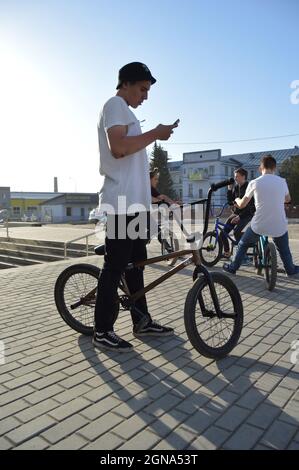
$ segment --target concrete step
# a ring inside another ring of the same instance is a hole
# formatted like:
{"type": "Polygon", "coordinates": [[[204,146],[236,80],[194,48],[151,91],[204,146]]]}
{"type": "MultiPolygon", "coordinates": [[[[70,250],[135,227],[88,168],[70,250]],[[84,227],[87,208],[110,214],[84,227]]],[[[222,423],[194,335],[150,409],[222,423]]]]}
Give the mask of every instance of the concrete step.
{"type": "Polygon", "coordinates": [[[64,259],[63,256],[60,256],[42,253],[26,251],[12,250],[2,249],[0,244],[0,255],[4,255],[8,257],[18,257],[24,259],[38,260],[42,262],[60,261],[60,260],[64,259]]]}
{"type": "MultiPolygon", "coordinates": [[[[2,269],[1,263],[5,269],[5,267],[14,266],[21,266],[49,262],[64,260],[64,243],[55,241],[37,240],[13,238],[0,237],[0,269],[2,269]]],[[[67,246],[67,258],[78,258],[86,255],[86,244],[79,244],[73,243],[67,246]]],[[[94,245],[89,245],[89,251],[90,255],[94,255],[94,245]]]]}
{"type": "MultiPolygon", "coordinates": [[[[24,239],[18,238],[11,238],[7,239],[7,238],[2,236],[1,238],[0,236],[0,243],[2,242],[6,242],[25,245],[38,246],[54,248],[62,248],[64,247],[64,243],[59,241],[43,240],[24,239]]],[[[82,250],[86,252],[86,244],[84,243],[72,243],[68,245],[68,251],[69,249],[78,250],[82,250]]],[[[96,245],[89,245],[90,250],[91,252],[96,245]]]]}
{"type": "Polygon", "coordinates": [[[4,262],[0,262],[0,269],[5,269],[17,267],[16,265],[9,263],[4,262]]]}
{"type": "Polygon", "coordinates": [[[9,256],[2,254],[0,254],[0,263],[5,263],[12,264],[16,266],[23,266],[37,264],[42,264],[42,262],[37,260],[34,260],[29,258],[27,259],[22,257],[16,256],[9,256]]]}
{"type": "MultiPolygon", "coordinates": [[[[0,241],[0,249],[3,250],[17,251],[22,252],[41,253],[45,254],[52,255],[64,258],[64,246],[58,247],[51,247],[39,245],[29,244],[25,244],[10,242],[6,242],[0,241]]],[[[86,256],[86,249],[84,250],[71,249],[67,249],[67,257],[77,257],[86,256]]],[[[93,249],[90,249],[90,253],[93,254],[93,249]]]]}

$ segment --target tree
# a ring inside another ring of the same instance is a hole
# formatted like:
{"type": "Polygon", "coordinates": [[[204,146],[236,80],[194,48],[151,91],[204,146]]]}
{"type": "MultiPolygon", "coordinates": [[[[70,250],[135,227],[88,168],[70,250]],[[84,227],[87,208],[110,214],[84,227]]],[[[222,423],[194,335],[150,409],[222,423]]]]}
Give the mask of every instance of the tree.
{"type": "Polygon", "coordinates": [[[299,179],[299,155],[291,157],[286,160],[284,160],[280,168],[280,176],[286,179],[288,185],[291,198],[292,204],[297,205],[299,204],[299,187],[298,183],[299,179]]]}
{"type": "Polygon", "coordinates": [[[173,188],[173,183],[170,174],[168,166],[168,156],[167,151],[164,150],[161,145],[159,145],[155,142],[151,155],[150,167],[151,171],[155,168],[158,168],[159,173],[159,177],[158,190],[161,194],[165,194],[172,199],[176,199],[178,198],[173,188]]]}

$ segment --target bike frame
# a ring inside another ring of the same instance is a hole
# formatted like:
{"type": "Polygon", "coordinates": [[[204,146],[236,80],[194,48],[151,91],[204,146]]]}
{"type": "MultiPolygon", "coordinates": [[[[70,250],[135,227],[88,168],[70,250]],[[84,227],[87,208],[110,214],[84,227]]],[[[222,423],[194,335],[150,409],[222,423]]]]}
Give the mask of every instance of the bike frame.
{"type": "Polygon", "coordinates": [[[266,264],[265,259],[265,251],[268,244],[268,236],[260,235],[259,239],[257,243],[254,248],[253,253],[254,255],[257,254],[259,261],[259,267],[264,268],[265,268],[266,264]]]}
{"type": "MultiPolygon", "coordinates": [[[[197,277],[199,273],[203,274],[209,287],[216,315],[220,318],[224,316],[223,312],[221,312],[217,295],[212,277],[209,272],[201,263],[198,247],[182,250],[181,250],[171,253],[147,259],[139,262],[129,263],[125,270],[126,271],[137,268],[144,268],[145,266],[154,264],[163,261],[183,256],[190,255],[189,257],[155,280],[140,290],[131,295],[127,285],[124,273],[121,277],[121,288],[125,294],[125,298],[123,298],[123,306],[127,309],[133,308],[142,318],[146,315],[137,309],[134,303],[148,292],[186,267],[192,264],[196,265],[194,273],[197,277]]],[[[204,226],[202,238],[207,231],[211,199],[214,188],[209,189],[207,199],[201,199],[189,204],[191,205],[207,203],[206,208],[204,226]]],[[[88,301],[95,295],[97,288],[95,288],[87,294],[87,295],[71,306],[72,310],[76,308],[88,301]]],[[[185,236],[188,243],[193,244],[195,243],[195,235],[187,233],[182,221],[180,219],[180,227],[185,236]]]]}

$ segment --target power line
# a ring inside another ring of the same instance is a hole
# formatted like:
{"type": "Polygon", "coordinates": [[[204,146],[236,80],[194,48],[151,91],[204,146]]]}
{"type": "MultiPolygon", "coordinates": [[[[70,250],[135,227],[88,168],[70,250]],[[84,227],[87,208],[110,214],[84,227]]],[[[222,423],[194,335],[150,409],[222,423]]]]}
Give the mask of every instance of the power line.
{"type": "Polygon", "coordinates": [[[220,141],[216,141],[196,142],[163,142],[163,145],[199,145],[218,144],[232,143],[245,142],[256,141],[265,140],[269,140],[283,138],[290,137],[299,136],[298,132],[297,134],[292,134],[276,136],[245,139],[234,140],[220,141]]]}

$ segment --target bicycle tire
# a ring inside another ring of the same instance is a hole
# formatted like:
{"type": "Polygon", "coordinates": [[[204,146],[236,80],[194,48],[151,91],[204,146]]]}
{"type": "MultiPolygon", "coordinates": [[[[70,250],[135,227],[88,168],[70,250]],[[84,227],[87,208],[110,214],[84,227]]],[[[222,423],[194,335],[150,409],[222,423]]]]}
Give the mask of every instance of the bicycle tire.
{"type": "MultiPolygon", "coordinates": [[[[93,335],[94,327],[94,314],[96,294],[85,304],[79,306],[72,310],[70,306],[77,303],[83,297],[97,286],[97,282],[101,271],[98,267],[88,264],[74,264],[68,267],[59,275],[55,284],[54,293],[55,301],[57,309],[62,318],[71,328],[80,333],[89,336],[93,335]]],[[[116,304],[114,322],[119,314],[119,302],[117,299],[116,304]]]]}
{"type": "Polygon", "coordinates": [[[266,284],[269,291],[272,291],[275,287],[277,279],[277,255],[276,248],[273,242],[268,242],[268,243],[265,250],[265,274],[266,284]]]}
{"type": "Polygon", "coordinates": [[[236,286],[229,277],[221,273],[214,272],[210,274],[213,279],[221,310],[224,311],[229,309],[228,313],[232,314],[234,318],[225,318],[219,319],[215,314],[211,319],[211,316],[207,315],[205,309],[209,312],[214,311],[214,307],[209,288],[206,278],[202,275],[196,279],[192,287],[188,292],[185,303],[184,316],[185,327],[188,338],[195,349],[203,356],[217,360],[226,357],[233,349],[237,344],[240,337],[243,325],[243,307],[240,294],[236,286]],[[218,347],[214,340],[209,332],[207,334],[207,328],[214,326],[216,327],[216,335],[220,334],[219,339],[220,343],[218,347]],[[224,335],[220,331],[221,321],[227,329],[232,331],[223,345],[224,335]],[[229,324],[224,323],[230,320],[229,324]],[[200,326],[197,325],[201,322],[200,326]]]}
{"type": "Polygon", "coordinates": [[[216,231],[211,231],[206,233],[203,239],[203,243],[202,246],[199,251],[202,262],[204,266],[211,267],[217,264],[218,262],[221,258],[223,250],[223,243],[220,236],[218,236],[218,239],[216,243],[216,231]],[[214,258],[210,259],[207,254],[209,253],[213,253],[215,252],[214,258]],[[209,246],[207,246],[212,244],[215,247],[210,250],[208,250],[209,246]],[[204,245],[206,241],[208,241],[208,245],[205,247],[204,245]],[[212,243],[212,238],[214,239],[213,244],[212,243]]]}

